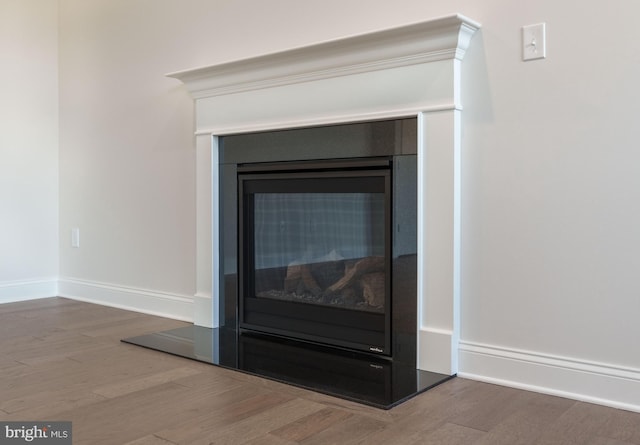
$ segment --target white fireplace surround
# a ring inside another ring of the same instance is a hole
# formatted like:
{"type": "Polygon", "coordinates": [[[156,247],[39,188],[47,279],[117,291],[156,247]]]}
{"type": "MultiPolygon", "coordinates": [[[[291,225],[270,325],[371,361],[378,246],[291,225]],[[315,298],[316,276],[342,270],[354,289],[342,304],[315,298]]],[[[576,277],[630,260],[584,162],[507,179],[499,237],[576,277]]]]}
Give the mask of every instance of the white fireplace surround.
{"type": "Polygon", "coordinates": [[[479,23],[458,14],[413,24],[329,41],[266,55],[168,74],[184,83],[195,100],[197,159],[197,286],[194,321],[199,326],[215,327],[218,319],[218,286],[213,277],[219,277],[217,145],[218,136],[255,131],[414,116],[418,119],[418,318],[418,369],[448,374],[457,374],[459,326],[460,260],[460,152],[461,120],[460,81],[461,61],[479,23]]]}

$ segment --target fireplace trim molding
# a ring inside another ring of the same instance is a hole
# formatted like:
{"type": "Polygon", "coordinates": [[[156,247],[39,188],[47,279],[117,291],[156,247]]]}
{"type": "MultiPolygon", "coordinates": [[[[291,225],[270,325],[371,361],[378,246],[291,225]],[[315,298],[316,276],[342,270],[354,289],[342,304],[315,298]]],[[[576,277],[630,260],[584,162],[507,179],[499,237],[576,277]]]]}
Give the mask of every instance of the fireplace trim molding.
{"type": "Polygon", "coordinates": [[[481,25],[459,13],[430,20],[240,60],[172,73],[166,76],[181,80],[195,101],[196,139],[197,266],[196,293],[194,300],[194,322],[196,326],[219,327],[218,301],[221,287],[213,278],[219,276],[218,136],[249,132],[413,116],[418,118],[418,316],[418,369],[452,375],[458,371],[460,275],[460,211],[461,63],[473,35],[481,25]]]}

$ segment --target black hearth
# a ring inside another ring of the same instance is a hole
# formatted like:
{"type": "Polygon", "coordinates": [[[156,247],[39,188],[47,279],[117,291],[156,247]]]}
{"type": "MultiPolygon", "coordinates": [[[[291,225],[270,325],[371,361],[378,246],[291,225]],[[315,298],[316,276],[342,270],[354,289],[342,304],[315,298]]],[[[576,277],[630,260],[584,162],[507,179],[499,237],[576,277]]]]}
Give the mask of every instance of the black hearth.
{"type": "Polygon", "coordinates": [[[384,408],[388,408],[451,377],[417,369],[417,119],[409,118],[393,120],[225,136],[219,139],[220,239],[220,275],[213,285],[219,287],[220,328],[212,329],[193,327],[126,339],[131,343],[251,373],[384,408]]]}

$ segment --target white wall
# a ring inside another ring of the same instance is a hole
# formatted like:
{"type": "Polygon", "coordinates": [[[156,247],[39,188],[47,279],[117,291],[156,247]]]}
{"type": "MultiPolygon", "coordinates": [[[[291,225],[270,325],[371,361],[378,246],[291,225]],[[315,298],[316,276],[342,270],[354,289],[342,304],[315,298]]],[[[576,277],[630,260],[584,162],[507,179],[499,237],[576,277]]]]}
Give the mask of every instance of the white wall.
{"type": "Polygon", "coordinates": [[[70,295],[95,295],[95,299],[123,305],[147,297],[149,307],[188,319],[189,298],[195,292],[195,234],[193,108],[187,92],[176,80],[164,78],[162,74],[460,12],[483,24],[464,61],[463,164],[463,194],[461,375],[639,409],[640,357],[634,344],[640,336],[640,288],[638,281],[640,238],[640,178],[636,173],[640,152],[636,149],[640,128],[634,121],[639,114],[640,45],[635,44],[635,22],[640,6],[635,0],[584,3],[541,0],[532,4],[512,1],[328,0],[216,0],[60,0],[60,182],[61,288],[70,295]],[[520,27],[545,21],[548,29],[548,58],[540,61],[520,61],[520,27]],[[73,226],[81,229],[81,248],[70,249],[67,235],[73,226]]]}
{"type": "Polygon", "coordinates": [[[57,2],[36,0],[0,0],[0,302],[55,295],[58,270],[58,119],[57,2]]]}
{"type": "Polygon", "coordinates": [[[636,168],[640,163],[639,141],[640,91],[636,83],[640,75],[640,47],[633,42],[634,18],[640,11],[640,3],[620,0],[607,3],[542,2],[542,7],[529,10],[525,4],[504,2],[504,14],[481,10],[482,32],[466,60],[463,187],[463,262],[461,370],[468,375],[640,410],[640,354],[636,354],[640,328],[640,288],[638,281],[640,238],[640,179],[636,168]],[[523,63],[519,59],[519,26],[544,21],[548,25],[548,59],[523,63]],[[593,41],[585,45],[584,29],[594,30],[593,41]]]}
{"type": "Polygon", "coordinates": [[[60,8],[60,175],[61,294],[186,319],[191,319],[191,304],[195,286],[195,159],[192,102],[176,84],[163,76],[175,66],[190,62],[184,59],[179,27],[186,27],[188,20],[180,18],[180,2],[128,1],[62,1],[60,8]],[[72,248],[69,234],[74,227],[80,230],[80,248],[72,248]]]}

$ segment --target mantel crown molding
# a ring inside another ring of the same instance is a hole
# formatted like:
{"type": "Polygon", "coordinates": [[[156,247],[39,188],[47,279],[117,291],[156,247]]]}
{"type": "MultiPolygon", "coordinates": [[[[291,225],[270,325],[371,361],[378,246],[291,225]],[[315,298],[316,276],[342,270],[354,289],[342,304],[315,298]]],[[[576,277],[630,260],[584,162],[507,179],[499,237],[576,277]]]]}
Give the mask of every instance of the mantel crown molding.
{"type": "Polygon", "coordinates": [[[316,44],[229,62],[167,74],[167,76],[182,81],[194,98],[203,98],[335,77],[449,59],[462,59],[474,32],[480,28],[480,24],[460,14],[448,16],[379,31],[327,41],[316,44]]]}

